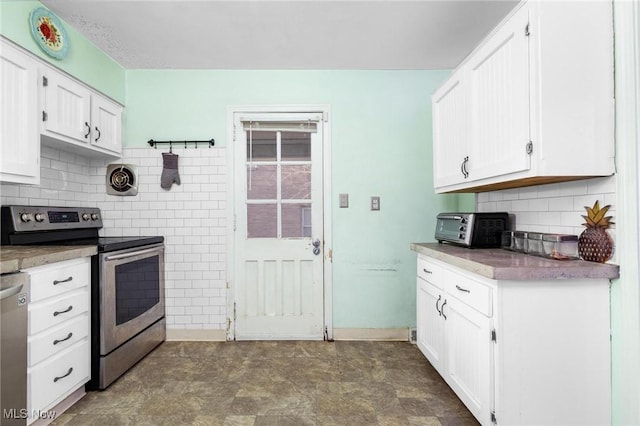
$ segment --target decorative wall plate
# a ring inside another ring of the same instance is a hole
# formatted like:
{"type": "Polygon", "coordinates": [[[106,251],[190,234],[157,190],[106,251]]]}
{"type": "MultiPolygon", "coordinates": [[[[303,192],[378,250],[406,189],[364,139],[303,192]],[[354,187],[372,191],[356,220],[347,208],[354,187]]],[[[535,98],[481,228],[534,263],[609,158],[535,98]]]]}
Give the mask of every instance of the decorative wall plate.
{"type": "Polygon", "coordinates": [[[66,30],[60,20],[48,10],[42,7],[38,7],[31,12],[30,17],[30,27],[31,33],[37,43],[46,54],[56,59],[61,60],[65,58],[69,51],[69,41],[66,30]]]}

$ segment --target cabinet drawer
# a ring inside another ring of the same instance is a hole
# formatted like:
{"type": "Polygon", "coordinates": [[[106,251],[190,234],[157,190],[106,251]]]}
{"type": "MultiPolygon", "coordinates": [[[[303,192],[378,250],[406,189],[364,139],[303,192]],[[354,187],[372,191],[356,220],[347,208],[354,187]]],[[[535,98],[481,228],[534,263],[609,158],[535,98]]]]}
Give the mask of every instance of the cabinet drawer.
{"type": "Polygon", "coordinates": [[[445,269],[429,261],[424,258],[419,256],[417,262],[417,276],[433,284],[442,289],[444,285],[446,272],[445,269]]]}
{"type": "Polygon", "coordinates": [[[30,369],[28,374],[29,396],[29,411],[45,409],[53,403],[57,403],[88,381],[90,377],[89,367],[90,359],[89,341],[85,339],[52,358],[39,364],[36,368],[30,369]]]}
{"type": "Polygon", "coordinates": [[[89,299],[88,288],[87,287],[71,292],[60,297],[29,305],[29,335],[32,336],[45,329],[62,323],[67,320],[88,311],[89,299]]]}
{"type": "Polygon", "coordinates": [[[84,313],[64,322],[58,326],[47,329],[35,336],[29,338],[28,351],[29,360],[28,365],[32,367],[36,364],[55,355],[83,339],[87,338],[89,334],[89,318],[88,311],[84,313]]]}
{"type": "Polygon", "coordinates": [[[90,285],[90,258],[81,258],[30,269],[28,272],[31,278],[31,302],[36,302],[43,299],[61,294],[68,291],[90,285]]]}
{"type": "Polygon", "coordinates": [[[483,284],[476,281],[465,276],[454,273],[450,273],[448,277],[447,288],[447,293],[469,306],[487,316],[492,317],[492,289],[483,284]]]}

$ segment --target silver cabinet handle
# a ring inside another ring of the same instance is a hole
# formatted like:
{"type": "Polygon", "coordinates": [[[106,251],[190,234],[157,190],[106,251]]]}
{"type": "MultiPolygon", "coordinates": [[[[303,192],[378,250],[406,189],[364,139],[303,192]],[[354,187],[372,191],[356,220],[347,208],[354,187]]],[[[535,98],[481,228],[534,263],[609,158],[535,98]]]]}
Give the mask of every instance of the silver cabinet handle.
{"type": "Polygon", "coordinates": [[[22,289],[23,288],[23,284],[19,284],[14,286],[4,289],[0,291],[0,300],[7,298],[19,293],[22,289]]]}
{"type": "Polygon", "coordinates": [[[462,292],[470,293],[470,290],[463,288],[458,285],[455,285],[456,289],[462,292]]]}
{"type": "Polygon", "coordinates": [[[57,285],[63,283],[69,282],[73,280],[73,277],[71,276],[63,280],[55,280],[53,281],[53,285],[57,285]]]}
{"type": "Polygon", "coordinates": [[[428,270],[425,268],[423,268],[423,272],[424,272],[428,274],[432,274],[432,271],[428,270]]]}
{"type": "Polygon", "coordinates": [[[441,301],[442,297],[443,296],[439,295],[438,300],[436,302],[436,309],[438,312],[441,317],[442,315],[442,313],[438,306],[439,302],[441,301]]]}
{"type": "Polygon", "coordinates": [[[68,308],[62,311],[55,311],[53,314],[54,318],[55,317],[61,314],[69,312],[73,309],[73,306],[71,304],[68,308]]]}
{"type": "Polygon", "coordinates": [[[95,129],[98,134],[96,138],[95,137],[95,142],[98,142],[99,138],[100,140],[101,134],[101,133],[98,127],[96,125],[95,129]]]}
{"type": "Polygon", "coordinates": [[[73,368],[71,367],[70,367],[66,374],[54,378],[53,381],[55,383],[60,380],[68,376],[73,372],[73,368]]]}
{"type": "Polygon", "coordinates": [[[441,314],[444,318],[446,320],[447,318],[444,312],[444,308],[447,303],[447,302],[446,298],[441,308],[441,314]]]}
{"type": "Polygon", "coordinates": [[[57,339],[53,341],[53,345],[56,345],[65,341],[69,340],[73,335],[73,334],[74,333],[70,332],[69,333],[65,338],[61,339],[57,339]]]}
{"type": "Polygon", "coordinates": [[[87,129],[87,133],[84,136],[84,137],[86,140],[89,136],[91,132],[91,128],[89,124],[87,123],[89,122],[85,122],[85,125],[87,129]]]}

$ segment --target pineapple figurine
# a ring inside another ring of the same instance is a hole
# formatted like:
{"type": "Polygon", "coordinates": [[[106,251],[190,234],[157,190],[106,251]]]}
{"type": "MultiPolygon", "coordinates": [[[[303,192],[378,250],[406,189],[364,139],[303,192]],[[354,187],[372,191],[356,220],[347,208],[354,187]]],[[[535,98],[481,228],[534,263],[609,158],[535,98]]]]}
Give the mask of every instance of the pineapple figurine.
{"type": "Polygon", "coordinates": [[[585,206],[587,212],[587,216],[582,216],[586,222],[582,224],[587,228],[579,235],[578,247],[579,255],[583,260],[604,263],[611,258],[613,251],[613,240],[606,230],[610,225],[614,223],[611,216],[605,216],[611,206],[608,205],[601,208],[597,200],[592,208],[585,206]]]}

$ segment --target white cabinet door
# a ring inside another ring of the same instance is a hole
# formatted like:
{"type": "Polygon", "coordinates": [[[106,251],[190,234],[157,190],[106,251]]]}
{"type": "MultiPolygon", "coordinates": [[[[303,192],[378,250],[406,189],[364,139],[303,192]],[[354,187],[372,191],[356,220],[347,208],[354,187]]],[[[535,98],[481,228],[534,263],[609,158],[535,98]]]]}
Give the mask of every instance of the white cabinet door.
{"type": "Polygon", "coordinates": [[[0,181],[30,184],[38,184],[40,179],[40,144],[37,121],[37,66],[34,60],[25,53],[4,40],[0,40],[0,177],[0,181]]]}
{"type": "Polygon", "coordinates": [[[53,137],[60,136],[67,137],[78,142],[89,143],[91,135],[91,103],[91,93],[87,88],[68,77],[56,71],[43,67],[41,83],[43,87],[42,95],[43,109],[43,130],[53,137]]]}
{"type": "Polygon", "coordinates": [[[491,413],[492,409],[494,368],[493,363],[493,343],[491,339],[491,319],[482,314],[454,297],[448,295],[441,309],[445,322],[445,329],[447,344],[446,360],[447,370],[444,378],[475,417],[483,424],[491,424],[491,413]]]}
{"type": "Polygon", "coordinates": [[[467,64],[471,118],[470,122],[468,163],[469,181],[526,170],[530,168],[530,157],[527,147],[530,140],[529,105],[529,40],[528,36],[529,10],[526,4],[476,52],[467,64]]]}
{"type": "Polygon", "coordinates": [[[468,100],[462,76],[464,69],[454,74],[432,97],[433,131],[433,158],[434,184],[436,188],[465,181],[466,176],[464,160],[467,155],[468,100]]]}
{"type": "Polygon", "coordinates": [[[418,277],[417,284],[417,346],[438,372],[442,375],[444,374],[443,356],[444,350],[444,320],[440,314],[440,307],[444,301],[444,296],[443,291],[432,284],[418,277]]]}
{"type": "Polygon", "coordinates": [[[111,151],[120,155],[122,147],[122,107],[104,97],[94,94],[91,100],[91,118],[92,122],[91,145],[97,147],[111,151]]]}

